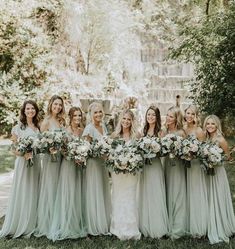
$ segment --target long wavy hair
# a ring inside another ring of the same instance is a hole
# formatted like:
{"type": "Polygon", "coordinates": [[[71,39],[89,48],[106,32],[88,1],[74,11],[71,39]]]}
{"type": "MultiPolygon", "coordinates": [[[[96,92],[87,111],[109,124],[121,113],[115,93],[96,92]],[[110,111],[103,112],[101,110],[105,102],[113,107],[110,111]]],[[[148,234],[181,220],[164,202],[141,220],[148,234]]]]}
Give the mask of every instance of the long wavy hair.
{"type": "Polygon", "coordinates": [[[158,107],[154,106],[150,106],[147,110],[145,116],[145,123],[143,131],[145,137],[147,134],[150,126],[149,123],[147,121],[147,114],[149,110],[153,110],[155,114],[156,118],[156,120],[154,128],[154,136],[156,136],[157,137],[159,132],[161,129],[161,120],[160,111],[158,107]]]}
{"type": "Polygon", "coordinates": [[[66,125],[65,116],[65,111],[64,102],[62,98],[63,97],[61,97],[57,95],[53,95],[49,101],[47,109],[47,115],[48,117],[52,116],[52,105],[54,101],[58,99],[62,101],[62,108],[60,112],[56,115],[56,119],[57,119],[60,125],[64,126],[66,125]]]}
{"type": "Polygon", "coordinates": [[[119,119],[118,123],[114,132],[114,137],[118,137],[123,135],[123,128],[121,123],[122,123],[123,118],[125,114],[129,114],[131,118],[131,120],[130,135],[131,138],[134,139],[137,137],[138,132],[136,119],[134,113],[129,109],[127,109],[123,111],[120,116],[119,119]]]}
{"type": "Polygon", "coordinates": [[[187,110],[189,109],[192,110],[192,111],[195,115],[195,117],[193,121],[193,122],[197,127],[200,126],[201,126],[201,120],[199,116],[199,112],[197,107],[194,105],[189,105],[184,111],[184,120],[186,125],[187,125],[186,118],[185,118],[187,110]]]}
{"type": "MultiPolygon", "coordinates": [[[[175,120],[175,125],[177,130],[181,130],[183,127],[183,116],[181,110],[178,106],[173,106],[169,108],[167,112],[172,112],[174,116],[175,120]]],[[[168,130],[168,127],[165,121],[166,130],[167,128],[168,130]]]]}
{"type": "Polygon", "coordinates": [[[105,114],[104,112],[102,104],[98,102],[94,102],[90,104],[88,108],[87,120],[87,124],[89,123],[93,123],[94,125],[94,120],[93,115],[94,117],[94,111],[96,107],[100,108],[103,114],[103,119],[105,114]]]}
{"type": "Polygon", "coordinates": [[[208,139],[210,139],[210,135],[207,131],[206,126],[208,120],[211,119],[213,120],[216,126],[217,130],[216,133],[217,131],[217,136],[222,135],[223,135],[221,125],[220,119],[216,115],[212,114],[212,115],[207,116],[204,121],[203,125],[203,129],[205,132],[207,140],[208,139]]]}
{"type": "Polygon", "coordinates": [[[73,119],[73,117],[75,112],[78,111],[81,113],[81,121],[78,125],[78,127],[82,128],[84,127],[83,122],[83,114],[81,108],[77,107],[71,107],[69,110],[68,117],[69,115],[69,123],[70,127],[73,119]]]}
{"type": "Polygon", "coordinates": [[[28,124],[27,123],[27,118],[25,114],[26,105],[29,104],[30,104],[34,107],[35,111],[36,111],[35,116],[34,116],[32,121],[36,128],[37,127],[39,130],[39,120],[38,116],[39,110],[38,106],[36,102],[32,100],[25,100],[20,110],[20,122],[21,128],[25,129],[28,124]]]}

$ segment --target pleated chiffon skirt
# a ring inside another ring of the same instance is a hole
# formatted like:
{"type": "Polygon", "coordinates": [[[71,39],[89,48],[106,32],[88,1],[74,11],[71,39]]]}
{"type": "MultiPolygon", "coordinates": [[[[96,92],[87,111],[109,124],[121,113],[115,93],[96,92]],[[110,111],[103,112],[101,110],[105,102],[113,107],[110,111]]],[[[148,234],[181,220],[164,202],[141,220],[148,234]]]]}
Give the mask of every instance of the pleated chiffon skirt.
{"type": "Polygon", "coordinates": [[[191,167],[187,169],[187,232],[194,237],[201,237],[207,235],[208,227],[208,198],[207,181],[207,177],[206,173],[200,166],[200,161],[197,159],[193,159],[191,162],[191,167]]]}
{"type": "Polygon", "coordinates": [[[164,173],[163,169],[162,164],[159,158],[157,158],[152,160],[152,165],[145,165],[143,170],[140,175],[139,194],[139,220],[140,230],[145,237],[157,238],[161,238],[163,236],[168,234],[168,228],[169,224],[168,217],[166,202],[165,183],[164,173]]]}
{"type": "Polygon", "coordinates": [[[45,153],[42,159],[42,165],[40,181],[40,187],[38,205],[38,212],[37,225],[36,230],[34,234],[36,237],[45,236],[49,236],[49,234],[51,227],[54,214],[54,208],[56,197],[58,182],[61,164],[61,155],[58,156],[58,161],[56,162],[52,162],[51,160],[51,156],[45,153]]]}
{"type": "Polygon", "coordinates": [[[167,156],[165,159],[165,168],[166,190],[166,195],[168,212],[169,222],[169,236],[173,239],[178,239],[186,234],[186,223],[187,225],[186,218],[187,214],[186,203],[186,174],[184,165],[182,160],[174,158],[175,159],[171,159],[167,156]]]}
{"type": "Polygon", "coordinates": [[[5,217],[4,223],[0,232],[0,237],[3,237],[9,235],[15,238],[22,236],[29,237],[34,232],[36,227],[37,213],[38,200],[39,184],[40,162],[40,157],[37,155],[33,157],[34,165],[31,167],[27,167],[27,161],[22,157],[17,157],[15,161],[15,166],[12,186],[7,209],[5,217]]]}
{"type": "Polygon", "coordinates": [[[85,221],[87,229],[88,234],[95,235],[104,235],[109,234],[110,223],[111,215],[111,197],[110,184],[108,172],[104,164],[104,160],[100,158],[90,158],[87,162],[86,172],[84,178],[84,184],[85,206],[85,221]]]}
{"type": "Polygon", "coordinates": [[[60,176],[59,179],[53,217],[52,224],[48,238],[54,240],[52,241],[67,239],[74,239],[86,236],[86,227],[84,221],[84,213],[83,207],[84,203],[83,199],[82,188],[83,170],[81,166],[77,166],[74,162],[63,159],[61,166],[60,176]]]}
{"type": "Polygon", "coordinates": [[[208,187],[209,209],[209,214],[208,237],[211,244],[222,242],[229,242],[229,237],[235,234],[235,220],[233,207],[229,185],[226,172],[224,166],[219,166],[221,167],[216,167],[216,174],[213,176],[208,176],[208,187]]]}

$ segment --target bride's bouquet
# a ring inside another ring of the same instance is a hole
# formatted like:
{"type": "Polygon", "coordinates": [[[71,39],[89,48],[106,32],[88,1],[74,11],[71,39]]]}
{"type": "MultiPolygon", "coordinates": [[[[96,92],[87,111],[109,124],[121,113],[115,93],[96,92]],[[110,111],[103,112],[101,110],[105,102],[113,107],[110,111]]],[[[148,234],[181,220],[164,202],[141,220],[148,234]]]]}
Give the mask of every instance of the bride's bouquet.
{"type": "Polygon", "coordinates": [[[65,145],[67,138],[66,133],[64,130],[60,129],[58,130],[50,131],[46,131],[41,134],[41,137],[38,142],[38,147],[36,148],[40,151],[43,151],[50,154],[51,156],[51,161],[53,162],[57,162],[58,158],[58,154],[62,149],[65,145]]]}
{"type": "Polygon", "coordinates": [[[27,153],[32,153],[32,157],[30,157],[27,161],[27,167],[32,167],[34,163],[33,162],[33,145],[35,138],[36,137],[30,136],[26,136],[28,137],[19,138],[15,146],[16,151],[18,151],[19,152],[21,156],[23,156],[27,153]]]}
{"type": "Polygon", "coordinates": [[[110,148],[111,150],[112,139],[105,137],[104,137],[100,139],[99,140],[95,139],[91,142],[91,146],[89,156],[92,157],[101,157],[109,154],[110,148]]]}
{"type": "Polygon", "coordinates": [[[142,153],[146,164],[151,164],[151,159],[156,158],[154,157],[160,156],[161,148],[161,142],[159,138],[157,137],[153,137],[145,136],[147,137],[142,137],[138,142],[138,147],[139,149],[142,153]]]}
{"type": "Polygon", "coordinates": [[[69,160],[73,160],[75,163],[75,165],[79,165],[84,166],[86,165],[86,161],[90,150],[90,143],[87,141],[80,138],[73,138],[72,140],[68,142],[67,146],[66,155],[66,159],[69,160]]]}
{"type": "Polygon", "coordinates": [[[194,136],[189,136],[185,139],[183,139],[182,144],[182,153],[181,157],[184,161],[185,159],[185,164],[187,167],[191,167],[191,163],[190,162],[191,160],[199,157],[199,151],[201,144],[201,142],[194,136]]]}
{"type": "Polygon", "coordinates": [[[215,175],[215,167],[221,165],[225,159],[225,155],[223,151],[220,147],[215,144],[206,142],[203,142],[201,145],[199,152],[199,155],[201,163],[201,167],[206,171],[208,175],[215,175]]]}
{"type": "Polygon", "coordinates": [[[141,171],[144,163],[144,159],[140,152],[136,143],[126,143],[122,141],[124,140],[117,140],[116,142],[116,146],[110,149],[107,160],[106,161],[106,167],[111,171],[116,173],[117,174],[122,173],[127,174],[125,173],[135,174],[140,171],[141,171]]]}

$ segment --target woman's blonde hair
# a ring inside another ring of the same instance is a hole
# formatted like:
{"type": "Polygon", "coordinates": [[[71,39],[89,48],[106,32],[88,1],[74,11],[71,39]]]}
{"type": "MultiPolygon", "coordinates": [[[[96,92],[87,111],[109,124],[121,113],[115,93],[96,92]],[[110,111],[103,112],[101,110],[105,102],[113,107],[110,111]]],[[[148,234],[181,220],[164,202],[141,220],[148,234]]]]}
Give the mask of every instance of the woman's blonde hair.
{"type": "Polygon", "coordinates": [[[189,105],[184,111],[184,121],[186,121],[185,116],[188,109],[191,109],[192,111],[195,115],[195,117],[193,121],[194,123],[197,127],[200,126],[201,126],[201,120],[199,116],[199,112],[197,107],[194,105],[189,105]]]}
{"type": "Polygon", "coordinates": [[[51,116],[52,114],[52,105],[54,101],[58,99],[62,101],[62,108],[60,112],[56,115],[56,118],[60,124],[60,125],[64,126],[66,125],[65,116],[65,111],[64,102],[62,98],[63,97],[61,97],[57,95],[53,95],[49,101],[47,109],[47,116],[51,116]]]}
{"type": "Polygon", "coordinates": [[[114,137],[120,137],[118,136],[123,135],[122,121],[125,114],[129,114],[131,118],[132,123],[131,121],[130,133],[130,137],[135,139],[137,137],[138,133],[137,124],[136,119],[134,113],[129,109],[127,109],[123,111],[120,116],[119,119],[118,123],[114,132],[114,137]]]}
{"type": "Polygon", "coordinates": [[[103,114],[103,119],[104,117],[104,112],[102,104],[98,102],[94,102],[90,104],[88,108],[87,120],[87,124],[90,123],[94,123],[94,117],[93,119],[94,114],[94,110],[96,107],[100,108],[103,114]]]}
{"type": "Polygon", "coordinates": [[[223,135],[221,125],[220,119],[215,115],[213,114],[208,116],[207,116],[204,121],[203,127],[203,131],[204,130],[206,134],[206,138],[209,139],[210,137],[209,133],[207,132],[206,125],[209,119],[212,119],[214,122],[216,126],[217,130],[216,133],[217,131],[217,135],[223,135]]]}
{"type": "MultiPolygon", "coordinates": [[[[176,128],[177,130],[181,130],[183,127],[183,115],[180,108],[177,106],[173,106],[169,108],[167,112],[170,112],[168,111],[172,112],[175,118],[176,128]]],[[[166,128],[168,128],[166,122],[165,124],[166,128]]]]}

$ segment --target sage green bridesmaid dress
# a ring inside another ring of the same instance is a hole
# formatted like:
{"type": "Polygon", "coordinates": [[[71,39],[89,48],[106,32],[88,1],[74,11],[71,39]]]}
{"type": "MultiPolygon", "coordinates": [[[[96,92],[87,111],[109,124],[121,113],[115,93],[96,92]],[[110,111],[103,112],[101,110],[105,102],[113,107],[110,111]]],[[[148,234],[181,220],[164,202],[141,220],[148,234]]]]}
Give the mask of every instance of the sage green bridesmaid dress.
{"type": "Polygon", "coordinates": [[[186,234],[186,223],[187,225],[186,219],[187,215],[186,202],[186,174],[184,165],[182,160],[174,158],[175,159],[171,159],[167,156],[165,159],[165,168],[166,190],[167,206],[168,210],[169,222],[169,236],[173,239],[178,239],[186,234]]]}
{"type": "Polygon", "coordinates": [[[229,184],[224,166],[218,166],[215,170],[216,175],[212,176],[208,176],[208,186],[209,208],[208,237],[211,244],[222,242],[229,242],[229,238],[235,233],[235,220],[234,213],[229,184]]]}
{"type": "MultiPolygon", "coordinates": [[[[111,215],[111,195],[110,186],[109,175],[102,158],[89,158],[87,162],[86,172],[84,178],[85,217],[85,221],[87,228],[88,234],[94,235],[109,234],[111,215]]],[[[85,128],[82,136],[88,136],[94,139],[100,139],[104,135],[108,133],[104,125],[103,128],[103,135],[96,129],[92,123],[89,123],[85,128]]]]}
{"type": "MultiPolygon", "coordinates": [[[[35,155],[33,158],[34,165],[30,167],[27,167],[27,161],[21,156],[17,156],[15,162],[14,174],[12,186],[7,209],[4,222],[2,228],[0,232],[0,237],[11,236],[14,238],[21,236],[29,237],[35,230],[37,217],[37,208],[38,198],[39,184],[40,160],[38,155],[35,155]]],[[[36,136],[39,131],[34,131],[31,127],[22,128],[21,124],[15,126],[12,130],[12,134],[16,135],[19,138],[30,136],[36,136]]]]}
{"type": "Polygon", "coordinates": [[[159,157],[152,160],[152,165],[145,165],[140,175],[139,194],[139,220],[140,230],[145,237],[158,238],[168,234],[169,230],[168,229],[169,224],[168,217],[166,202],[166,193],[164,173],[162,164],[159,157]]]}
{"type": "Polygon", "coordinates": [[[194,237],[198,237],[199,238],[207,235],[208,227],[208,202],[207,177],[206,173],[200,166],[200,161],[197,159],[193,159],[191,162],[191,167],[187,169],[187,232],[194,237]]]}
{"type": "MultiPolygon", "coordinates": [[[[51,155],[47,154],[43,154],[41,169],[40,186],[38,205],[38,211],[37,226],[34,235],[37,237],[45,236],[49,236],[50,230],[51,229],[54,212],[54,207],[55,203],[58,184],[60,170],[61,164],[61,155],[59,154],[56,162],[51,162],[51,155]]],[[[60,129],[53,122],[48,130],[52,131],[58,129],[60,129]]]]}

